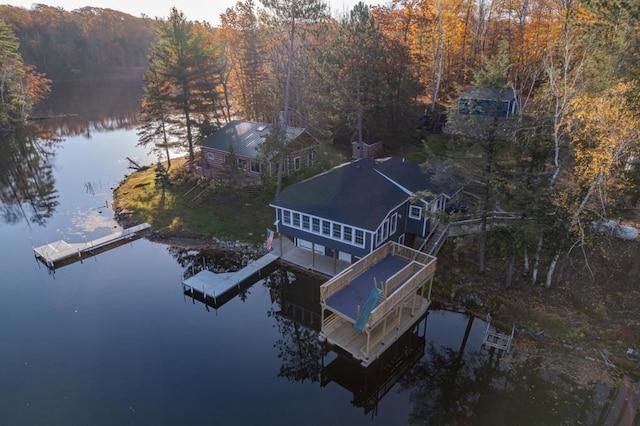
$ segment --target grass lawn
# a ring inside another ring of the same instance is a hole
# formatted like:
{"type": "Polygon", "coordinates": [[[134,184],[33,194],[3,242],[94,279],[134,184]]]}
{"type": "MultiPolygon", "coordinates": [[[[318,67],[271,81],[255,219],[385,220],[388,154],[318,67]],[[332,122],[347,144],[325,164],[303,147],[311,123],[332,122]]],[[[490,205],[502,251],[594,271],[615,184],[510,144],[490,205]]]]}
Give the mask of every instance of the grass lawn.
{"type": "Polygon", "coordinates": [[[156,166],[135,172],[128,176],[114,192],[114,211],[123,212],[135,223],[146,222],[151,223],[153,231],[159,231],[169,235],[214,237],[225,240],[238,240],[246,242],[262,242],[267,227],[273,227],[274,211],[268,205],[274,195],[263,191],[230,190],[223,188],[211,181],[187,176],[184,169],[184,159],[173,160],[169,173],[171,177],[171,184],[164,190],[156,185],[156,166]]]}

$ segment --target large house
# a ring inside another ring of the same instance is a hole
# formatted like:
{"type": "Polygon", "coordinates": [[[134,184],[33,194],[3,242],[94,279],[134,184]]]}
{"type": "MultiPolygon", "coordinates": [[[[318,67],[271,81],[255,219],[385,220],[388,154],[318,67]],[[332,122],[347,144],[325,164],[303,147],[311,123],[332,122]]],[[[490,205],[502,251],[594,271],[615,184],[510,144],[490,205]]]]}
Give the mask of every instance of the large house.
{"type": "Polygon", "coordinates": [[[366,255],[389,240],[411,246],[417,237],[426,237],[431,229],[433,213],[445,210],[448,203],[457,196],[461,186],[443,182],[432,172],[423,170],[419,165],[399,158],[373,159],[365,158],[338,166],[328,171],[283,189],[277,198],[269,205],[276,210],[276,227],[278,232],[292,238],[296,246],[309,249],[317,253],[352,262],[366,255]]]}
{"type": "MultiPolygon", "coordinates": [[[[262,173],[277,174],[278,158],[269,158],[265,156],[261,149],[271,131],[272,126],[266,123],[234,120],[207,137],[200,143],[201,157],[200,163],[197,169],[198,173],[210,178],[222,177],[229,167],[236,167],[243,172],[244,176],[250,179],[259,180],[262,173]],[[235,164],[229,164],[231,159],[235,164]]],[[[314,160],[316,140],[303,128],[289,127],[286,130],[286,141],[287,153],[284,157],[283,168],[283,175],[287,176],[312,165],[314,160]]]]}

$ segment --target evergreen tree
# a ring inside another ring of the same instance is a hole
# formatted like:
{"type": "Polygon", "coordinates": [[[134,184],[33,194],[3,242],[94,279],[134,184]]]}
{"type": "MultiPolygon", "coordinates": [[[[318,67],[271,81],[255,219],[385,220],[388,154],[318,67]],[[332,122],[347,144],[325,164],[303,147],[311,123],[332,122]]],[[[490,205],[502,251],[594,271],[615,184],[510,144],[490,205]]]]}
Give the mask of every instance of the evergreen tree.
{"type": "MultiPolygon", "coordinates": [[[[186,140],[189,168],[193,171],[195,166],[194,135],[199,120],[209,119],[215,106],[210,102],[217,92],[219,81],[214,78],[215,70],[211,68],[217,54],[214,44],[206,43],[202,32],[180,12],[175,7],[171,9],[168,21],[157,19],[158,41],[150,48],[150,62],[157,71],[160,86],[168,85],[167,89],[162,89],[162,102],[166,102],[167,107],[162,110],[180,119],[180,128],[185,131],[180,136],[186,140]]],[[[156,89],[151,88],[151,93],[156,89]]]]}
{"type": "Polygon", "coordinates": [[[151,145],[151,151],[155,151],[159,153],[164,151],[169,169],[171,166],[170,149],[177,145],[176,136],[176,122],[170,113],[170,86],[166,81],[162,81],[154,62],[150,61],[148,67],[143,76],[143,87],[144,93],[141,105],[141,110],[138,117],[140,124],[138,128],[137,134],[139,138],[139,145],[146,146],[151,145]]]}
{"type": "Polygon", "coordinates": [[[276,126],[277,130],[279,158],[277,174],[276,199],[280,193],[283,171],[283,163],[286,145],[286,135],[289,124],[290,110],[290,100],[294,59],[295,41],[299,23],[303,22],[307,24],[323,19],[326,15],[326,4],[319,0],[260,0],[264,7],[269,11],[268,20],[274,27],[283,29],[287,35],[287,60],[286,77],[284,91],[284,98],[282,115],[276,126]]]}
{"type": "Polygon", "coordinates": [[[19,44],[18,40],[12,31],[4,21],[0,19],[0,130],[10,127],[21,121],[25,120],[36,102],[42,99],[50,90],[50,82],[41,74],[37,73],[33,67],[25,65],[19,52],[19,44]]]}

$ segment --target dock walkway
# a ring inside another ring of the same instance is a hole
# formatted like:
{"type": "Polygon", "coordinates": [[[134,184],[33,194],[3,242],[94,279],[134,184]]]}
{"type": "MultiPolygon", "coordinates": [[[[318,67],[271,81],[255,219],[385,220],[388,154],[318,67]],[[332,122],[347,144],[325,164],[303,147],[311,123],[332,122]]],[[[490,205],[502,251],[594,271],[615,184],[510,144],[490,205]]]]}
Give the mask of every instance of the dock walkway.
{"type": "Polygon", "coordinates": [[[236,272],[215,273],[205,269],[190,277],[186,278],[183,277],[183,288],[185,292],[196,293],[200,294],[204,298],[210,297],[216,303],[218,298],[222,296],[233,288],[238,287],[246,281],[255,276],[260,274],[262,270],[280,258],[272,253],[268,253],[236,272]]]}
{"type": "Polygon", "coordinates": [[[37,247],[33,248],[34,254],[36,258],[52,269],[61,262],[69,260],[75,261],[93,255],[98,250],[105,249],[122,241],[137,236],[139,232],[149,229],[151,224],[143,223],[138,225],[112,233],[103,237],[82,243],[69,243],[64,240],[60,240],[37,247]]]}

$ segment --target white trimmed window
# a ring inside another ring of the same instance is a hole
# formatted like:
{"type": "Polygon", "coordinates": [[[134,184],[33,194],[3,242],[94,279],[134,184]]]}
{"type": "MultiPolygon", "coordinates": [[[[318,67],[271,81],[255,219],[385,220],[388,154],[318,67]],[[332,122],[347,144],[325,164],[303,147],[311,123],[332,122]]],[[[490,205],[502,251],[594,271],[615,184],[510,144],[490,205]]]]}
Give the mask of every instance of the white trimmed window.
{"type": "Polygon", "coordinates": [[[291,223],[291,212],[287,210],[284,210],[283,213],[283,222],[286,224],[290,225],[291,223]]]}
{"type": "Polygon", "coordinates": [[[343,228],[343,239],[348,242],[352,242],[353,234],[353,230],[351,227],[345,226],[343,228]]]}
{"type": "Polygon", "coordinates": [[[359,245],[360,246],[364,246],[364,232],[361,230],[356,229],[355,232],[355,244],[359,245]]]}
{"type": "Polygon", "coordinates": [[[210,160],[215,160],[215,154],[212,152],[207,152],[206,155],[207,159],[210,160]]]}
{"type": "Polygon", "coordinates": [[[298,227],[300,227],[300,214],[298,213],[293,213],[293,226],[298,227]]]}
{"type": "Polygon", "coordinates": [[[395,234],[397,228],[397,224],[398,214],[396,213],[395,212],[392,216],[390,224],[390,229],[389,234],[391,235],[395,234]]]}
{"type": "Polygon", "coordinates": [[[299,157],[295,157],[293,161],[294,161],[294,170],[296,171],[300,170],[301,166],[301,158],[299,157]]]}
{"type": "Polygon", "coordinates": [[[305,215],[303,215],[302,218],[302,228],[308,230],[310,229],[310,220],[309,216],[305,215]]]}
{"type": "Polygon", "coordinates": [[[341,225],[336,223],[334,223],[333,226],[333,233],[332,235],[334,239],[341,239],[341,225]]]}
{"type": "Polygon", "coordinates": [[[320,233],[320,219],[316,218],[312,218],[312,232],[316,233],[320,233]]]}
{"type": "Polygon", "coordinates": [[[250,168],[251,166],[251,171],[255,173],[261,173],[262,169],[262,166],[260,162],[254,161],[252,159],[251,163],[250,168]]]}
{"type": "Polygon", "coordinates": [[[329,221],[323,220],[322,223],[322,234],[328,236],[330,235],[330,229],[331,231],[330,223],[329,221]]]}
{"type": "Polygon", "coordinates": [[[416,206],[412,205],[409,209],[409,218],[418,220],[422,218],[422,209],[420,206],[416,206]]]}

